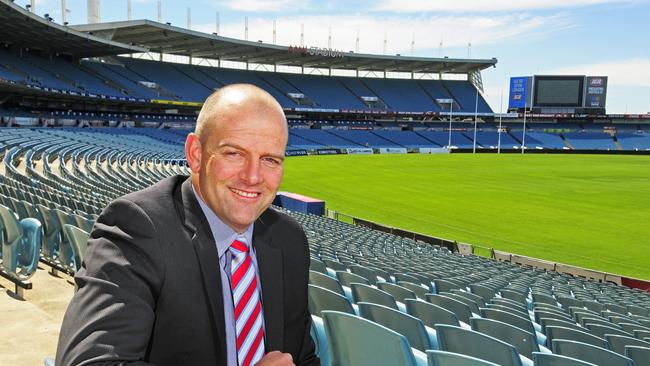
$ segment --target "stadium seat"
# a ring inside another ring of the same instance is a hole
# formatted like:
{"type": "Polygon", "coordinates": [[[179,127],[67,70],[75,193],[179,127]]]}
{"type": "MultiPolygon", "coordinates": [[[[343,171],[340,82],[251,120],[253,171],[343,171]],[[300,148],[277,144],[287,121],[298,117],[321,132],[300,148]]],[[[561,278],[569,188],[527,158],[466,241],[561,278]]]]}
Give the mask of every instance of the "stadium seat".
{"type": "Polygon", "coordinates": [[[425,299],[429,302],[442,307],[454,313],[458,317],[459,321],[469,324],[469,318],[473,315],[469,306],[455,299],[440,295],[427,294],[425,299]]]}
{"type": "Polygon", "coordinates": [[[544,334],[546,331],[546,326],[558,326],[573,329],[584,332],[585,328],[580,326],[576,323],[572,321],[567,321],[559,319],[551,318],[540,318],[539,323],[541,326],[541,330],[544,334]]]}
{"type": "Polygon", "coordinates": [[[422,300],[410,299],[406,299],[405,302],[407,313],[419,319],[427,326],[432,328],[439,324],[445,324],[449,325],[460,326],[459,320],[454,313],[442,307],[422,300]]]}
{"type": "Polygon", "coordinates": [[[625,355],[629,358],[633,360],[637,366],[646,365],[650,365],[650,348],[645,347],[631,346],[625,346],[625,355]]]}
{"type": "Polygon", "coordinates": [[[605,340],[609,343],[611,350],[617,353],[622,355],[626,355],[625,350],[627,346],[634,346],[641,347],[650,348],[650,343],[632,337],[620,335],[608,334],[604,335],[605,340]]]}
{"type": "Polygon", "coordinates": [[[63,228],[72,250],[74,269],[76,273],[81,267],[82,263],[86,249],[89,236],[89,233],[86,232],[73,225],[66,224],[63,228]]]}
{"type": "Polygon", "coordinates": [[[514,346],[520,354],[532,359],[532,353],[540,351],[535,334],[503,322],[491,319],[477,318],[470,318],[470,324],[473,330],[488,335],[514,346]]]}
{"type": "Polygon", "coordinates": [[[332,311],[324,311],[323,316],[326,336],[329,342],[330,357],[332,366],[368,366],[381,365],[404,366],[421,366],[426,365],[426,356],[421,358],[415,355],[405,337],[381,325],[354,315],[332,311]]]}
{"type": "Polygon", "coordinates": [[[340,283],[335,279],[327,275],[322,273],[309,270],[309,282],[310,284],[328,289],[342,296],[346,296],[346,295],[340,283]]]}
{"type": "Polygon", "coordinates": [[[530,319],[522,317],[517,314],[513,313],[509,313],[498,309],[486,308],[480,308],[480,313],[482,317],[489,319],[500,321],[516,327],[532,334],[537,334],[535,327],[530,319]]]}
{"type": "Polygon", "coordinates": [[[548,338],[548,343],[550,347],[552,341],[556,339],[572,340],[593,345],[601,348],[608,349],[609,347],[607,341],[602,338],[595,336],[591,334],[586,330],[583,331],[572,328],[568,328],[557,326],[546,326],[545,330],[548,338]]]}
{"type": "Polygon", "coordinates": [[[599,365],[618,366],[634,366],[634,361],[633,361],[627,357],[620,355],[607,349],[589,344],[571,340],[561,339],[556,339],[552,341],[552,349],[553,353],[574,358],[588,362],[594,363],[599,365]]]}
{"type": "Polygon", "coordinates": [[[624,336],[633,336],[633,334],[628,333],[617,327],[598,324],[594,324],[587,321],[585,327],[591,331],[591,333],[599,337],[604,338],[606,334],[612,334],[624,336]]]}
{"type": "Polygon", "coordinates": [[[423,323],[417,318],[407,314],[382,305],[363,302],[358,303],[359,309],[359,315],[364,318],[373,321],[386,327],[406,337],[412,347],[417,349],[423,352],[429,349],[437,349],[435,333],[428,333],[423,323]]]}
{"type": "Polygon", "coordinates": [[[323,259],[323,263],[329,268],[335,271],[345,271],[347,270],[347,266],[346,266],[342,263],[338,261],[327,259],[323,259]]]}
{"type": "Polygon", "coordinates": [[[580,360],[570,357],[554,354],[548,353],[534,352],[533,355],[534,365],[537,366],[597,366],[599,365],[580,360]]]}
{"type": "Polygon", "coordinates": [[[321,261],[317,259],[313,258],[310,258],[310,264],[309,269],[312,271],[321,272],[319,273],[327,274],[327,268],[325,264],[321,261]]]}
{"type": "Polygon", "coordinates": [[[2,247],[0,254],[1,265],[0,270],[4,271],[12,277],[20,281],[24,281],[32,277],[36,270],[38,265],[39,253],[39,246],[41,239],[41,224],[36,219],[30,218],[26,218],[19,221],[11,210],[4,205],[0,205],[0,230],[3,234],[2,247]]]}
{"type": "Polygon", "coordinates": [[[379,289],[380,289],[392,295],[395,299],[397,301],[404,303],[406,299],[414,299],[417,297],[414,292],[406,288],[399,285],[394,284],[387,282],[379,282],[377,285],[379,289]]]}
{"type": "Polygon", "coordinates": [[[442,292],[438,294],[440,295],[451,298],[457,300],[462,303],[466,304],[470,309],[472,313],[477,314],[479,313],[479,307],[478,303],[474,301],[474,300],[467,297],[462,296],[457,293],[447,292],[442,292]]]}
{"type": "Polygon", "coordinates": [[[370,285],[376,285],[377,283],[377,276],[376,272],[371,269],[364,266],[358,265],[352,265],[347,268],[351,271],[351,272],[367,279],[370,285]]]}
{"type": "Polygon", "coordinates": [[[449,325],[436,325],[435,328],[437,333],[439,350],[458,353],[477,358],[482,359],[504,366],[521,366],[523,362],[528,365],[532,365],[532,362],[526,362],[520,356],[514,347],[497,339],[481,333],[449,325]]]}
{"type": "Polygon", "coordinates": [[[428,362],[428,366],[494,366],[498,366],[498,364],[473,357],[457,353],[435,350],[428,350],[426,351],[428,362]]]}
{"type": "Polygon", "coordinates": [[[355,314],[354,308],[350,302],[346,297],[324,288],[309,284],[308,287],[309,310],[312,315],[320,316],[323,310],[330,310],[352,314],[355,314]]]}
{"type": "Polygon", "coordinates": [[[53,261],[58,259],[59,253],[59,247],[61,239],[61,227],[57,218],[48,207],[38,204],[37,207],[43,218],[43,230],[41,250],[44,257],[53,261]]]}
{"type": "Polygon", "coordinates": [[[336,271],[336,275],[339,282],[342,286],[345,286],[350,287],[351,282],[352,283],[359,283],[369,285],[369,281],[365,278],[361,276],[349,272],[341,271],[336,271]]]}
{"type": "Polygon", "coordinates": [[[470,287],[471,292],[477,295],[482,297],[486,302],[493,298],[494,297],[496,292],[490,288],[489,287],[478,284],[472,284],[468,287],[470,287]]]}
{"type": "Polygon", "coordinates": [[[399,309],[394,297],[388,293],[368,285],[356,283],[352,283],[350,286],[351,288],[353,300],[355,303],[366,302],[375,304],[379,304],[396,310],[400,310],[399,309]]]}
{"type": "Polygon", "coordinates": [[[415,283],[404,281],[399,281],[398,284],[399,285],[408,289],[414,293],[418,298],[423,300],[426,298],[426,294],[429,293],[428,289],[427,289],[422,286],[415,283]]]}

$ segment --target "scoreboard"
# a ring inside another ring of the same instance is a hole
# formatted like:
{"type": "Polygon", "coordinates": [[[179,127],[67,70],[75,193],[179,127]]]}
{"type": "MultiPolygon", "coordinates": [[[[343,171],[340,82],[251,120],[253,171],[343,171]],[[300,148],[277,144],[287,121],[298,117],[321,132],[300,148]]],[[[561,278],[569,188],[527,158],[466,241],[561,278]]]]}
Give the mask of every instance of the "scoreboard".
{"type": "Polygon", "coordinates": [[[552,113],[562,112],[579,113],[605,113],[607,76],[568,76],[536,75],[524,77],[511,77],[510,82],[509,111],[520,111],[525,109],[543,113],[547,112],[552,113]]]}

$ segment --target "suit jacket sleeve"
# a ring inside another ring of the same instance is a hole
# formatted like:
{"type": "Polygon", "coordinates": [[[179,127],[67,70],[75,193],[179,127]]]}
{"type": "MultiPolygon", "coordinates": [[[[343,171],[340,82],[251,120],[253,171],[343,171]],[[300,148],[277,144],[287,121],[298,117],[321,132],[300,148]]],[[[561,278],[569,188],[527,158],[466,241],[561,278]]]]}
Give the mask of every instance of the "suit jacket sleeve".
{"type": "Polygon", "coordinates": [[[56,358],[56,366],[99,364],[112,365],[128,363],[143,365],[153,327],[155,306],[164,277],[163,258],[154,223],[140,207],[131,201],[122,198],[111,203],[99,217],[89,240],[83,266],[75,277],[77,289],[66,312],[60,334],[56,358]]]}

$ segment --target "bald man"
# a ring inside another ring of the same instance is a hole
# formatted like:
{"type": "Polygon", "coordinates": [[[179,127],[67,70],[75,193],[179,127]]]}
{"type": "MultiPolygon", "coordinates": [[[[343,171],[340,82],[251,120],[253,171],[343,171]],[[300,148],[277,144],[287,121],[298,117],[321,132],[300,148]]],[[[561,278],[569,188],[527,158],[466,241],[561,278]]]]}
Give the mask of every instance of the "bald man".
{"type": "Polygon", "coordinates": [[[150,188],[115,199],[98,218],[90,238],[82,267],[75,277],[77,290],[66,312],[59,338],[56,365],[195,365],[226,366],[319,365],[310,334],[311,318],[307,308],[307,290],[309,259],[307,240],[301,228],[293,219],[270,208],[282,178],[285,147],[288,139],[287,124],[282,108],[268,93],[252,85],[235,84],[220,89],[206,100],[198,118],[195,132],[188,135],[185,146],[186,159],[192,172],[191,177],[177,176],[165,179],[150,188]]]}

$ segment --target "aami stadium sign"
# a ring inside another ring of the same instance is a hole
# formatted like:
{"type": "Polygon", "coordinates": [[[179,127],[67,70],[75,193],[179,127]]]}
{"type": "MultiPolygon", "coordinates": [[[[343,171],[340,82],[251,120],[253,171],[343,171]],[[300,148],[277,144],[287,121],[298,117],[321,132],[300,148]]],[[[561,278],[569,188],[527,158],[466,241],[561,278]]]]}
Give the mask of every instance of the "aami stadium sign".
{"type": "Polygon", "coordinates": [[[293,46],[289,46],[288,51],[290,53],[294,53],[313,56],[319,56],[337,58],[343,58],[343,52],[339,50],[328,48],[313,47],[293,46]]]}

